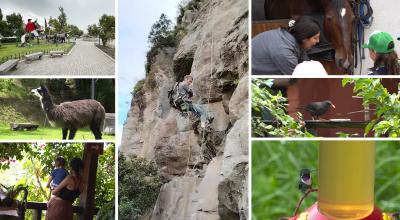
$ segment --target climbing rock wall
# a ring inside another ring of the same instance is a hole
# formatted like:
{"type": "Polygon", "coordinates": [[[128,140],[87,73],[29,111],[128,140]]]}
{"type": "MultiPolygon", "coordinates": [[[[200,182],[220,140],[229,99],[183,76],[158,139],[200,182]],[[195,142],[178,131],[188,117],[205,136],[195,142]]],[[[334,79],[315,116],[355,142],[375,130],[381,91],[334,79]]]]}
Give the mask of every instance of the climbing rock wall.
{"type": "Polygon", "coordinates": [[[187,33],[180,42],[177,48],[167,48],[160,51],[151,67],[151,71],[146,77],[142,87],[135,95],[124,128],[120,150],[126,154],[135,154],[155,161],[159,167],[163,184],[150,219],[248,219],[248,199],[247,195],[248,173],[248,33],[248,0],[203,0],[198,10],[185,11],[182,21],[187,33]],[[192,115],[185,117],[169,106],[167,92],[177,80],[182,81],[183,75],[191,74],[193,79],[194,102],[200,103],[216,117],[213,123],[205,130],[199,128],[192,115]]]}

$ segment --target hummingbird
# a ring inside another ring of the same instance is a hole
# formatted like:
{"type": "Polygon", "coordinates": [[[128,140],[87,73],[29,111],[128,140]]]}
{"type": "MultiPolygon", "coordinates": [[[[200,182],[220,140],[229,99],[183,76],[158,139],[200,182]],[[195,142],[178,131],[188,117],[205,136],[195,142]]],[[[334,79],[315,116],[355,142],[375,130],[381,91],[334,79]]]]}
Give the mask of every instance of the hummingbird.
{"type": "Polygon", "coordinates": [[[300,172],[300,179],[298,187],[299,191],[300,190],[304,193],[306,193],[308,189],[309,190],[312,189],[312,184],[311,171],[308,169],[302,169],[300,172]]]}

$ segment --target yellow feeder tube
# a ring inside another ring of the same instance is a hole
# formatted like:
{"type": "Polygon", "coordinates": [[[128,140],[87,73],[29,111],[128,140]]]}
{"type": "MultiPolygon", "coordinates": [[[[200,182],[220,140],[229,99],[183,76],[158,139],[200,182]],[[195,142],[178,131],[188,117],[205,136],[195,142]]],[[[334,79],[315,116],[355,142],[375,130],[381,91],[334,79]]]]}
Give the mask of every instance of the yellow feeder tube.
{"type": "Polygon", "coordinates": [[[374,188],[375,142],[371,141],[321,141],[319,152],[318,183],[318,208],[321,213],[327,217],[334,219],[361,219],[371,214],[374,208],[374,188]]]}

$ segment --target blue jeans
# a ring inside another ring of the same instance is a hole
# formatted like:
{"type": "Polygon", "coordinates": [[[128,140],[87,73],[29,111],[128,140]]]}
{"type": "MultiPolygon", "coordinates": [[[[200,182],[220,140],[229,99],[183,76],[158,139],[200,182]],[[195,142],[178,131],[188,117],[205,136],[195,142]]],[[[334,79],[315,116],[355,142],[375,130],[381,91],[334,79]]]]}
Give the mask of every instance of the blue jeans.
{"type": "Polygon", "coordinates": [[[207,112],[202,105],[198,104],[188,103],[189,107],[189,109],[188,110],[194,113],[195,116],[200,119],[201,122],[206,122],[208,117],[208,113],[207,112]]]}

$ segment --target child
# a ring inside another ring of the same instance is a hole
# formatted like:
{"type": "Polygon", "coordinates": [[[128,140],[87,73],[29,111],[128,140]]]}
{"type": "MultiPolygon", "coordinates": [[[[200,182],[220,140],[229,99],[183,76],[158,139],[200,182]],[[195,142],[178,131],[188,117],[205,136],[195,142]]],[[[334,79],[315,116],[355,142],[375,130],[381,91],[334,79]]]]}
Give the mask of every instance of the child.
{"type": "Polygon", "coordinates": [[[65,166],[65,159],[61,157],[59,157],[55,159],[55,165],[56,169],[53,170],[50,176],[47,184],[47,188],[49,188],[52,190],[58,186],[62,181],[64,178],[68,176],[68,171],[64,168],[65,166]]]}
{"type": "Polygon", "coordinates": [[[374,62],[374,67],[370,68],[368,75],[398,75],[400,72],[400,67],[398,63],[398,57],[395,48],[394,41],[391,35],[385,32],[375,31],[370,35],[368,43],[363,45],[363,48],[368,48],[369,50],[370,57],[374,62]]]}

